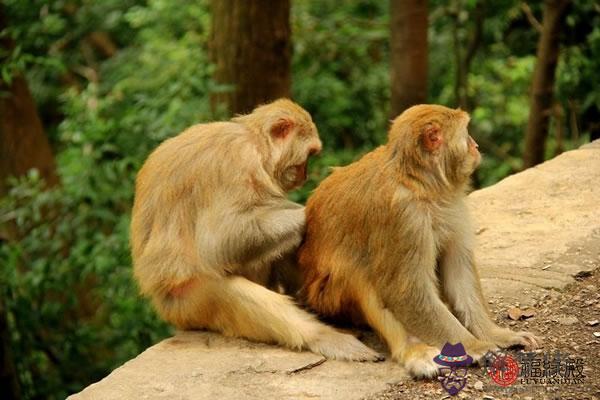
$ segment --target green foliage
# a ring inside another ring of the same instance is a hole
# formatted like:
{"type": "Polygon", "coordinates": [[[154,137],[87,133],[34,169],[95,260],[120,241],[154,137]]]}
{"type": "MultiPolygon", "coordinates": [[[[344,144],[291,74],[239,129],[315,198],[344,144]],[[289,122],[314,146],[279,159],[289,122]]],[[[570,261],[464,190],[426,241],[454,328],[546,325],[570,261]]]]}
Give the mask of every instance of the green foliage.
{"type": "MultiPolygon", "coordinates": [[[[483,4],[485,15],[480,43],[470,66],[467,91],[471,115],[470,132],[478,142],[484,157],[477,174],[476,186],[488,186],[521,169],[524,134],[529,116],[530,86],[535,63],[535,54],[539,33],[533,28],[522,10],[520,3],[505,0],[483,4]]],[[[455,59],[457,50],[453,38],[455,32],[459,43],[459,51],[463,56],[472,43],[475,29],[475,6],[480,0],[455,0],[451,2],[434,2],[430,17],[430,84],[429,101],[454,107],[458,105],[454,92],[457,64],[455,59]]],[[[575,111],[581,116],[583,108],[595,115],[588,99],[598,94],[566,80],[585,75],[584,81],[588,84],[598,78],[587,75],[588,69],[579,67],[578,62],[595,68],[598,58],[593,56],[593,45],[582,45],[583,38],[579,38],[574,46],[564,46],[557,75],[557,99],[549,133],[547,159],[562,151],[576,147],[587,140],[587,134],[573,132],[570,126],[565,126],[565,114],[572,103],[586,105],[575,111]],[[557,137],[557,124],[561,126],[561,138],[557,137]],[[590,53],[584,55],[580,53],[586,50],[590,53]]],[[[582,29],[584,17],[593,13],[593,6],[588,2],[580,1],[571,13],[572,25],[582,29]]],[[[586,38],[592,43],[597,24],[592,24],[600,18],[596,10],[595,18],[588,24],[595,27],[586,38]]],[[[541,21],[541,4],[532,4],[534,16],[541,21]]]]}
{"type": "Polygon", "coordinates": [[[293,28],[294,48],[293,71],[293,97],[310,112],[318,127],[325,146],[332,149],[343,147],[352,149],[378,144],[385,140],[388,123],[389,103],[389,72],[387,60],[389,51],[387,3],[375,0],[349,1],[319,1],[302,0],[293,2],[293,28]]]}
{"type": "Polygon", "coordinates": [[[42,70],[54,72],[64,70],[60,58],[46,51],[39,51],[52,40],[57,40],[65,33],[66,21],[56,10],[52,2],[37,0],[30,3],[17,0],[7,0],[2,3],[8,12],[7,19],[10,23],[10,27],[1,32],[1,36],[11,38],[15,43],[13,51],[0,55],[2,62],[0,66],[0,76],[4,82],[10,83],[14,75],[28,69],[33,66],[40,66],[42,70]]]}
{"type": "MultiPolygon", "coordinates": [[[[206,41],[207,11],[202,3],[187,7],[184,14],[180,5],[165,1],[154,1],[147,4],[115,11],[128,25],[129,34],[128,45],[112,58],[101,63],[99,69],[100,83],[91,82],[80,90],[55,87],[61,94],[60,110],[65,117],[56,128],[57,161],[62,185],[46,192],[36,174],[13,182],[13,188],[0,205],[1,223],[15,227],[19,241],[11,241],[0,246],[3,292],[10,313],[17,365],[27,398],[62,398],[103,377],[113,368],[121,364],[169,333],[167,326],[158,320],[147,301],[140,299],[132,278],[128,242],[128,231],[135,175],[150,150],[167,137],[194,123],[212,119],[207,95],[212,90],[211,71],[205,52],[198,44],[206,41]]],[[[31,66],[33,76],[42,76],[38,69],[44,66],[31,66]]],[[[83,5],[79,12],[86,14],[94,12],[83,5]]],[[[111,2],[104,11],[110,14],[111,2]]]]}
{"type": "Polygon", "coordinates": [[[103,171],[94,178],[106,187],[111,186],[115,197],[99,191],[85,191],[67,187],[44,190],[43,183],[35,172],[13,183],[14,187],[0,204],[0,214],[4,223],[10,221],[16,228],[21,241],[0,246],[0,258],[3,266],[1,278],[3,295],[12,316],[14,351],[26,398],[48,397],[61,398],[80,389],[84,383],[102,378],[108,370],[123,362],[168,333],[167,328],[158,322],[148,304],[137,299],[136,288],[131,279],[130,261],[127,236],[129,217],[116,211],[127,206],[122,197],[131,198],[131,188],[108,179],[104,172],[109,169],[103,165],[103,171]]]}

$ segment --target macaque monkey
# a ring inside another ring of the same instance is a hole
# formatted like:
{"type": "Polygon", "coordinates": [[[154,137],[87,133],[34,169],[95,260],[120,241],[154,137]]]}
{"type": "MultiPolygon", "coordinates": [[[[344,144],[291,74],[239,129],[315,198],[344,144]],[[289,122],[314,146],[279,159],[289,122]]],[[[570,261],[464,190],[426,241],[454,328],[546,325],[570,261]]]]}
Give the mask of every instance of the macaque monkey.
{"type": "Polygon", "coordinates": [[[292,101],[283,99],[258,107],[251,114],[235,117],[231,121],[195,125],[161,144],[148,158],[138,175],[131,224],[131,239],[134,273],[142,293],[150,298],[161,317],[181,329],[210,329],[231,336],[242,337],[257,341],[278,343],[293,349],[307,349],[333,359],[354,360],[378,360],[380,356],[351,335],[341,333],[318,321],[315,317],[298,307],[286,296],[264,287],[272,280],[274,264],[283,256],[296,250],[303,237],[305,222],[304,207],[286,199],[286,192],[302,185],[306,178],[308,156],[318,153],[322,147],[317,130],[309,114],[292,101]]]}
{"type": "Polygon", "coordinates": [[[367,154],[357,162],[336,170],[320,184],[306,205],[307,226],[305,240],[298,251],[298,259],[304,282],[302,293],[308,305],[322,316],[348,319],[356,323],[367,323],[387,342],[392,358],[403,364],[413,376],[434,377],[438,369],[433,360],[444,343],[462,343],[473,358],[479,358],[490,350],[517,345],[533,348],[538,347],[538,340],[532,333],[511,331],[496,325],[488,315],[473,254],[474,236],[465,202],[470,176],[480,162],[478,147],[467,131],[468,113],[436,105],[417,105],[407,110],[394,120],[390,130],[388,143],[367,154]]]}

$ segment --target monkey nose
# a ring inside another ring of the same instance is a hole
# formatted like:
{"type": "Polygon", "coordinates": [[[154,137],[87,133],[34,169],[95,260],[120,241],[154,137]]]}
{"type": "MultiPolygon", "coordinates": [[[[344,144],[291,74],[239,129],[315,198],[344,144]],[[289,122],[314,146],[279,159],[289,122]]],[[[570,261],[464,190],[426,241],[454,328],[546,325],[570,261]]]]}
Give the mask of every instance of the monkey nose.
{"type": "Polygon", "coordinates": [[[469,140],[472,145],[477,149],[479,148],[479,146],[477,142],[470,136],[469,135],[469,140]]]}
{"type": "Polygon", "coordinates": [[[314,146],[310,148],[309,149],[309,156],[313,156],[319,154],[321,150],[321,147],[319,146],[314,146]]]}

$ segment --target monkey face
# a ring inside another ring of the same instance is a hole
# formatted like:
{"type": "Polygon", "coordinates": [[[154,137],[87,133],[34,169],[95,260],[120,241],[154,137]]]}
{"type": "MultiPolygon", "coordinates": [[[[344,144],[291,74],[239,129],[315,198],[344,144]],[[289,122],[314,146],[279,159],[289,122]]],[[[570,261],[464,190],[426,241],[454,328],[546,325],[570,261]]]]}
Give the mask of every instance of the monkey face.
{"type": "Polygon", "coordinates": [[[239,121],[247,119],[258,121],[263,128],[261,132],[268,140],[270,151],[267,156],[273,166],[272,177],[281,188],[286,192],[301,186],[307,180],[307,166],[309,157],[320,152],[322,145],[318,135],[318,131],[309,114],[304,110],[290,101],[284,100],[279,100],[273,103],[257,108],[252,114],[235,119],[239,121]]]}
{"type": "Polygon", "coordinates": [[[469,155],[473,161],[473,170],[477,168],[481,162],[481,155],[478,149],[478,145],[473,138],[469,135],[468,138],[468,149],[469,155]]]}
{"type": "Polygon", "coordinates": [[[393,121],[389,134],[389,141],[394,149],[393,154],[400,154],[399,159],[403,166],[410,165],[412,169],[412,174],[419,170],[418,177],[426,181],[428,173],[440,182],[452,185],[459,185],[464,183],[481,163],[481,157],[477,144],[469,134],[467,127],[470,120],[469,114],[459,109],[454,110],[438,105],[418,105],[410,108],[405,111],[393,121]]]}
{"type": "Polygon", "coordinates": [[[463,161],[463,170],[465,171],[465,175],[470,176],[480,164],[481,160],[481,155],[478,149],[478,145],[476,142],[468,132],[465,127],[464,132],[458,140],[461,140],[463,143],[462,157],[463,161]]]}
{"type": "Polygon", "coordinates": [[[307,179],[308,163],[310,157],[317,154],[321,151],[322,145],[315,128],[308,134],[298,133],[295,135],[291,135],[287,150],[282,156],[282,161],[289,160],[288,165],[282,165],[283,172],[279,181],[282,187],[286,192],[302,186],[307,179]]]}
{"type": "Polygon", "coordinates": [[[468,115],[460,110],[455,125],[450,124],[446,132],[446,138],[447,144],[446,148],[441,147],[442,161],[446,175],[452,180],[461,182],[468,178],[474,172],[481,162],[481,155],[478,149],[478,145],[469,133],[467,127],[469,120],[468,115]]]}

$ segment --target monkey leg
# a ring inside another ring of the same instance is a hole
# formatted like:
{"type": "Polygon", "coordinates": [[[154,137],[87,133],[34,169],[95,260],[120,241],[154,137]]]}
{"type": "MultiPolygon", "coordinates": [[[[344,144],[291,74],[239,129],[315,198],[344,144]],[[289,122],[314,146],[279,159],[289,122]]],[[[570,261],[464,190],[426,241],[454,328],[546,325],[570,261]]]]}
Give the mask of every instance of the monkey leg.
{"type": "Polygon", "coordinates": [[[409,337],[403,325],[394,315],[390,310],[386,309],[374,288],[367,284],[361,285],[361,295],[357,296],[359,305],[362,313],[367,322],[386,342],[389,348],[393,359],[401,363],[411,375],[418,378],[422,377],[427,378],[436,376],[438,372],[438,365],[433,362],[433,358],[439,354],[439,349],[414,340],[409,337]]]}
{"type": "Polygon", "coordinates": [[[464,241],[457,239],[450,242],[445,250],[440,263],[440,270],[443,292],[455,314],[462,324],[479,339],[493,343],[500,347],[508,347],[516,345],[521,345],[528,349],[535,349],[541,344],[541,340],[531,333],[523,331],[519,332],[514,332],[508,329],[497,326],[491,318],[488,312],[482,290],[479,277],[470,246],[465,245],[464,241]]]}
{"type": "Polygon", "coordinates": [[[351,335],[341,333],[319,321],[313,316],[295,305],[289,298],[239,276],[220,279],[195,280],[193,285],[185,287],[187,292],[169,300],[172,304],[163,304],[159,309],[167,320],[184,329],[206,328],[220,332],[228,336],[242,337],[260,342],[277,343],[292,349],[307,349],[331,359],[361,361],[375,361],[383,359],[380,355],[351,335]]]}

